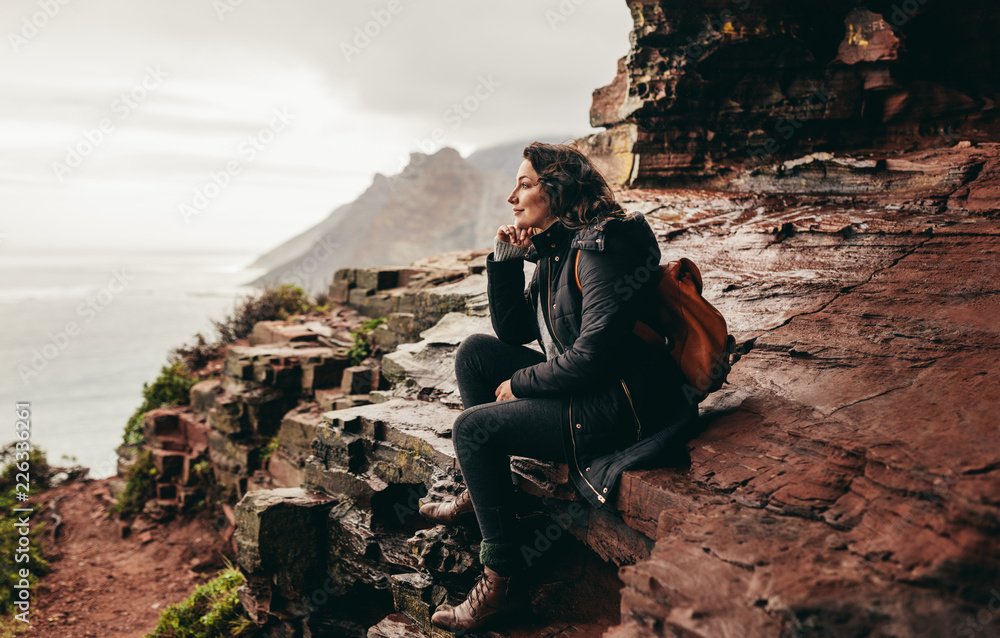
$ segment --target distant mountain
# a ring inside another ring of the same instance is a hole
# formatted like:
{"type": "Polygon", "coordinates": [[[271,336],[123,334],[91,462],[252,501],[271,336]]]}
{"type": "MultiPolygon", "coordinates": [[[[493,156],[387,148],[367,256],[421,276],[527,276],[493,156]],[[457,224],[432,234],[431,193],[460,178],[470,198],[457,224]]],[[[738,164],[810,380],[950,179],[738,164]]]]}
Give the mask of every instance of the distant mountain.
{"type": "MultiPolygon", "coordinates": [[[[311,294],[326,291],[336,270],[347,266],[406,265],[422,257],[455,250],[490,247],[498,225],[514,221],[506,197],[513,186],[514,174],[491,168],[480,169],[472,159],[464,159],[455,149],[445,148],[431,155],[412,153],[407,167],[399,175],[387,176],[376,174],[370,187],[354,201],[339,207],[320,223],[262,255],[250,267],[269,268],[268,273],[247,284],[257,286],[285,283],[297,284],[311,294]]],[[[515,160],[521,156],[522,145],[514,151],[515,160]]]]}

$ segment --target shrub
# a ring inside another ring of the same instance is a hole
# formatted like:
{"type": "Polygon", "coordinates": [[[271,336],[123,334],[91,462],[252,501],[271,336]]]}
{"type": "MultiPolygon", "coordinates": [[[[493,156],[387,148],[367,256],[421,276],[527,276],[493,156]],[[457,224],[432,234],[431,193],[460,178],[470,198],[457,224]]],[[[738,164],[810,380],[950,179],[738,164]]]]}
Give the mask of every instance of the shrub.
{"type": "Polygon", "coordinates": [[[39,576],[52,570],[42,555],[42,549],[37,534],[45,528],[45,523],[38,521],[37,515],[42,506],[31,501],[31,496],[48,487],[52,471],[42,450],[36,446],[29,449],[27,459],[17,458],[16,441],[0,450],[0,464],[4,465],[0,473],[0,553],[9,567],[0,571],[0,616],[8,616],[19,611],[13,604],[18,591],[13,588],[21,578],[15,574],[21,568],[28,569],[29,591],[35,592],[39,576]],[[28,501],[18,501],[17,496],[17,474],[21,471],[16,465],[27,460],[29,480],[28,501]],[[21,528],[15,525],[20,517],[29,517],[30,527],[28,538],[27,560],[17,561],[21,528]],[[30,509],[30,513],[12,511],[18,507],[30,509]]]}
{"type": "Polygon", "coordinates": [[[260,467],[265,468],[267,467],[267,462],[280,445],[280,441],[278,435],[275,435],[266,445],[262,447],[259,456],[259,461],[260,467]]]}
{"type": "Polygon", "coordinates": [[[287,319],[290,315],[308,313],[316,308],[303,289],[295,285],[283,284],[276,288],[270,287],[263,289],[258,296],[250,295],[236,302],[232,313],[221,321],[212,321],[219,334],[222,345],[232,343],[249,335],[252,331],[255,323],[262,321],[287,319]]]}
{"type": "Polygon", "coordinates": [[[367,339],[367,335],[378,326],[382,324],[386,321],[386,317],[380,317],[363,321],[358,327],[351,331],[354,342],[352,348],[348,350],[347,354],[350,360],[352,366],[360,365],[361,362],[370,355],[371,351],[367,339]]]}
{"type": "Polygon", "coordinates": [[[140,512],[147,501],[155,496],[155,476],[157,471],[154,464],[152,451],[144,450],[140,454],[136,462],[128,471],[125,488],[114,505],[114,510],[123,518],[132,518],[140,512]]]}
{"type": "Polygon", "coordinates": [[[207,342],[201,332],[195,334],[195,343],[190,346],[186,345],[175,348],[169,352],[168,363],[183,363],[188,370],[195,372],[203,369],[211,361],[223,355],[225,351],[225,344],[218,342],[211,344],[207,342]]]}
{"type": "Polygon", "coordinates": [[[230,565],[222,570],[215,579],[197,587],[187,599],[179,603],[168,605],[161,615],[156,628],[144,638],[240,638],[253,635],[256,628],[250,620],[242,615],[242,610],[237,597],[237,590],[244,582],[244,578],[238,570],[230,565]]]}
{"type": "Polygon", "coordinates": [[[141,444],[144,440],[143,427],[143,417],[146,412],[160,407],[164,405],[185,405],[189,403],[191,387],[199,380],[191,375],[183,363],[176,362],[162,367],[158,378],[150,385],[144,382],[142,392],[144,400],[129,419],[124,432],[123,441],[126,445],[132,445],[141,444]]]}

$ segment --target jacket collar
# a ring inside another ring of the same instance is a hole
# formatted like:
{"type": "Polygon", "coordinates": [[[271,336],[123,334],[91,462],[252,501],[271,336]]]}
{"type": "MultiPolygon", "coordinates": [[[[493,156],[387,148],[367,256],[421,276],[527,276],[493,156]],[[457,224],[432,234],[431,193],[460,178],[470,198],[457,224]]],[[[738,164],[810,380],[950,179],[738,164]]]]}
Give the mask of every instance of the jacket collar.
{"type": "Polygon", "coordinates": [[[606,218],[578,230],[567,229],[560,221],[556,221],[545,231],[531,237],[532,245],[524,259],[535,263],[541,257],[562,252],[568,242],[569,247],[600,252],[605,250],[607,229],[610,224],[622,224],[640,234],[647,234],[655,244],[655,237],[643,215],[637,212],[630,212],[624,219],[606,218]]]}
{"type": "Polygon", "coordinates": [[[575,233],[564,226],[561,221],[556,220],[546,230],[531,237],[532,245],[529,249],[525,259],[536,263],[539,258],[554,254],[562,253],[572,240],[575,233]]]}

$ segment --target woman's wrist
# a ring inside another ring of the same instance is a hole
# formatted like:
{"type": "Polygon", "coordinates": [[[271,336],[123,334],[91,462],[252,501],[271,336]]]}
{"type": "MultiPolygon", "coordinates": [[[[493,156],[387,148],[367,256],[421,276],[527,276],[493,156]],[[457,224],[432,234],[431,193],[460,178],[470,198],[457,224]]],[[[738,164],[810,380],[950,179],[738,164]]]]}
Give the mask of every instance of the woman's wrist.
{"type": "Polygon", "coordinates": [[[494,261],[504,261],[525,256],[528,251],[528,247],[519,247],[509,243],[500,241],[499,238],[495,238],[494,245],[494,261]]]}

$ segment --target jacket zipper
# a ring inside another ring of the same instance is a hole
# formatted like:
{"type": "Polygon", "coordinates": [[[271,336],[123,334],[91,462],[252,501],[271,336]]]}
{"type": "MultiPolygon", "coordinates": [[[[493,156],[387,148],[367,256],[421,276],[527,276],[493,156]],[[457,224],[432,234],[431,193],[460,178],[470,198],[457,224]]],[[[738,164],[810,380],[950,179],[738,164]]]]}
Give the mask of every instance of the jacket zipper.
{"type": "Polygon", "coordinates": [[[560,353],[565,353],[565,348],[552,328],[551,307],[550,303],[552,290],[551,287],[551,258],[550,256],[547,266],[548,275],[547,294],[547,311],[546,315],[548,319],[548,327],[550,335],[554,338],[559,345],[560,349],[560,353]]]}
{"type": "Polygon", "coordinates": [[[606,499],[594,487],[580,469],[576,453],[576,448],[575,439],[573,431],[574,426],[572,414],[572,394],[569,400],[569,418],[570,436],[573,447],[573,457],[574,465],[581,478],[590,488],[594,493],[600,502],[604,503],[606,499]]]}
{"type": "MultiPolygon", "coordinates": [[[[600,503],[604,503],[606,499],[590,482],[581,470],[577,458],[572,411],[572,393],[569,399],[569,409],[568,407],[569,419],[570,437],[573,448],[573,461],[577,472],[581,478],[594,493],[600,503]]],[[[559,345],[561,352],[565,352],[565,348],[557,336],[552,328],[551,307],[549,303],[551,300],[551,257],[547,263],[548,276],[547,291],[547,303],[546,316],[548,320],[548,328],[550,333],[559,345]]]]}
{"type": "Polygon", "coordinates": [[[638,417],[633,404],[629,389],[623,379],[620,379],[621,384],[625,392],[632,411],[633,416],[637,425],[637,441],[641,439],[641,423],[638,417]]]}

